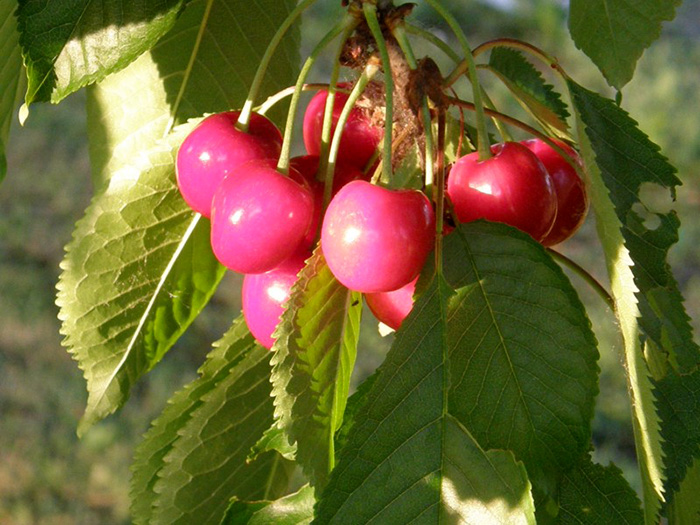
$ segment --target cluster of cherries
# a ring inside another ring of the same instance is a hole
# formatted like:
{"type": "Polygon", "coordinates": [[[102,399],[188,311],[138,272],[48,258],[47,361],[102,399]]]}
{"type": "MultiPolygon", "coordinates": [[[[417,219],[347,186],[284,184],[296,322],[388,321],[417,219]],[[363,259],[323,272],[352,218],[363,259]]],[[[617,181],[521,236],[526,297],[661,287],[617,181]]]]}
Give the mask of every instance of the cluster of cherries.
{"type": "MultiPolygon", "coordinates": [[[[250,331],[260,343],[270,349],[274,342],[273,334],[292,287],[318,239],[330,271],[346,288],[364,293],[370,309],[381,322],[397,330],[412,307],[416,280],[435,243],[436,225],[434,207],[423,191],[387,188],[371,183],[364,169],[373,158],[384,133],[360,108],[354,107],[343,129],[335,168],[330,203],[324,209],[324,184],[318,177],[321,136],[327,93],[324,89],[313,97],[304,114],[303,136],[308,155],[290,159],[288,173],[281,173],[277,166],[283,138],[275,125],[262,115],[251,113],[246,130],[241,129],[238,110],[215,114],[204,119],[186,138],[177,153],[176,172],[180,193],[193,210],[211,219],[211,245],[216,258],[225,266],[244,275],[242,294],[243,312],[250,331]]],[[[481,218],[516,226],[547,247],[569,238],[583,222],[588,206],[585,186],[573,165],[580,161],[574,149],[560,141],[554,141],[566,156],[538,138],[521,142],[505,142],[491,147],[492,157],[481,161],[476,151],[461,157],[448,170],[446,192],[454,221],[467,222],[481,218]]],[[[334,129],[348,96],[337,92],[332,119],[334,129]]]]}

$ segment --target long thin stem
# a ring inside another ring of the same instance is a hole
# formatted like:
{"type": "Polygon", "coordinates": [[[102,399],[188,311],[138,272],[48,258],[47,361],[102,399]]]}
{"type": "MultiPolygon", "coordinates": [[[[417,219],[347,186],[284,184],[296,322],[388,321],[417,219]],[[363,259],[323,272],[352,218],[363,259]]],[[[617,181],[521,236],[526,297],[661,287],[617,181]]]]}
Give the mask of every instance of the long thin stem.
{"type": "Polygon", "coordinates": [[[305,62],[299,75],[295,87],[290,103],[285,129],[280,157],[277,166],[277,170],[281,173],[288,173],[289,164],[294,121],[300,97],[303,90],[304,83],[311,68],[319,55],[332,40],[345,31],[353,24],[355,19],[352,17],[346,16],[328,32],[313,50],[305,62]]]}
{"type": "Polygon", "coordinates": [[[448,24],[454,33],[461,45],[467,65],[469,79],[471,83],[476,111],[477,145],[478,156],[480,160],[485,160],[491,157],[484,107],[482,99],[482,94],[481,87],[478,81],[476,66],[471,50],[464,33],[455,18],[441,4],[438,0],[426,0],[443,18],[448,24]]]}
{"type": "Polygon", "coordinates": [[[616,308],[614,299],[608,291],[589,273],[577,263],[564,255],[550,248],[547,248],[547,252],[558,262],[572,271],[588,284],[604,301],[611,310],[615,311],[616,308]]]}
{"type": "Polygon", "coordinates": [[[240,113],[236,126],[240,131],[247,131],[250,120],[250,116],[272,57],[282,39],[292,25],[296,20],[307,8],[313,4],[316,0],[302,0],[292,11],[280,26],[270,42],[261,60],[250,87],[247,99],[240,113]]]}
{"type": "Polygon", "coordinates": [[[379,22],[377,15],[377,6],[371,3],[363,3],[363,10],[368,26],[376,43],[381,59],[384,72],[385,86],[385,130],[383,146],[382,167],[383,173],[385,180],[391,181],[393,176],[392,171],[392,143],[393,121],[393,97],[394,83],[389,55],[385,40],[379,22]]]}
{"type": "MultiPolygon", "coordinates": [[[[296,89],[296,86],[290,86],[268,97],[261,105],[254,108],[255,112],[261,115],[265,115],[270,109],[285,98],[293,95],[296,89]]],[[[302,87],[302,91],[315,91],[321,89],[328,89],[328,83],[305,83],[302,87]]]]}
{"type": "Polygon", "coordinates": [[[422,38],[432,44],[439,49],[452,60],[457,63],[459,63],[461,59],[460,57],[449,45],[434,34],[419,27],[404,21],[404,24],[406,32],[413,34],[422,38]]]}

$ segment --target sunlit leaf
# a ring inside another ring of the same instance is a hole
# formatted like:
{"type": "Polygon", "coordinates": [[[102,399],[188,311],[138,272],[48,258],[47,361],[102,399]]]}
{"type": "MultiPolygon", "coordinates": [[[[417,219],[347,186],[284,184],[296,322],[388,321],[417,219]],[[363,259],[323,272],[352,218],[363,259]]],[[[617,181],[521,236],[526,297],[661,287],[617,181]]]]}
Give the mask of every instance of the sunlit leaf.
{"type": "Polygon", "coordinates": [[[559,493],[559,508],[558,523],[565,525],[573,524],[582,525],[586,524],[595,525],[609,524],[613,525],[643,525],[644,517],[639,498],[617,467],[612,464],[606,467],[592,462],[589,457],[579,465],[565,474],[561,481],[559,493]]]}
{"type": "Polygon", "coordinates": [[[523,461],[533,482],[552,484],[559,474],[575,464],[588,448],[590,440],[590,426],[597,389],[597,343],[584,309],[570,282],[541,246],[526,234],[505,225],[478,221],[458,226],[444,241],[445,278],[457,292],[449,307],[447,328],[450,357],[450,412],[468,428],[482,447],[511,450],[523,461]]]}
{"type": "Polygon", "coordinates": [[[674,19],[675,9],[683,0],[571,0],[569,12],[569,29],[576,45],[588,55],[602,72],[609,84],[619,89],[631,80],[638,60],[646,48],[660,36],[662,22],[674,19]]]}
{"type": "Polygon", "coordinates": [[[448,413],[445,393],[449,380],[447,345],[447,305],[451,292],[438,276],[417,301],[413,310],[397,333],[395,341],[371,386],[364,404],[359,408],[337,465],[317,507],[315,523],[433,523],[534,523],[534,508],[524,467],[507,451],[483,451],[464,428],[448,413]]]}
{"type": "Polygon", "coordinates": [[[220,525],[304,525],[310,523],[313,518],[313,509],[315,501],[314,491],[310,486],[306,485],[297,492],[274,501],[252,502],[233,501],[220,525]]]}
{"type": "Polygon", "coordinates": [[[297,446],[296,458],[315,486],[323,486],[334,463],[334,440],[336,432],[341,426],[356,354],[362,305],[361,294],[351,292],[335,279],[324,260],[321,250],[317,250],[307,263],[294,287],[281,323],[276,332],[272,377],[278,423],[297,446]]]}
{"type": "MultiPolygon", "coordinates": [[[[267,452],[251,463],[246,461],[251,448],[272,422],[273,409],[269,379],[269,351],[253,341],[240,320],[223,339],[202,371],[202,376],[181,393],[176,395],[179,405],[187,414],[186,418],[175,416],[174,421],[182,423],[163,458],[153,490],[156,494],[149,524],[218,524],[223,517],[232,496],[245,501],[277,498],[283,494],[288,482],[288,463],[275,452],[267,452]]],[[[166,432],[154,431],[154,436],[162,435],[155,443],[155,452],[159,455],[164,448],[158,443],[170,436],[175,423],[163,422],[171,428],[166,432]]],[[[152,445],[142,445],[142,458],[152,445]]],[[[163,424],[156,423],[156,429],[163,428],[163,424]]]]}
{"type": "MultiPolygon", "coordinates": [[[[677,242],[679,221],[674,211],[663,212],[642,197],[643,189],[650,186],[657,195],[674,195],[679,182],[674,169],[660,153],[658,148],[638,129],[635,121],[613,102],[583,88],[570,80],[568,84],[585,139],[581,141],[588,151],[585,156],[590,166],[593,206],[599,216],[600,229],[612,282],[612,288],[627,350],[627,363],[634,395],[639,397],[633,400],[637,417],[638,447],[642,452],[643,478],[653,483],[657,504],[664,499],[663,493],[677,488],[693,458],[700,454],[697,417],[688,410],[689,392],[698,392],[700,350],[694,340],[681,295],[667,260],[669,249],[677,242]],[[671,432],[671,427],[684,429],[683,433],[671,432]],[[661,436],[658,423],[652,420],[660,418],[661,436]]],[[[647,495],[651,487],[646,482],[647,495]]]]}
{"type": "Polygon", "coordinates": [[[21,54],[16,19],[13,15],[17,5],[17,0],[2,0],[0,4],[0,82],[1,87],[0,94],[0,183],[5,176],[7,167],[5,151],[9,134],[11,121],[21,99],[21,93],[24,83],[24,79],[21,54]]]}
{"type": "Polygon", "coordinates": [[[86,85],[100,80],[107,75],[124,67],[149,48],[172,27],[183,5],[184,0],[163,0],[147,2],[133,2],[122,0],[107,0],[99,2],[88,0],[63,0],[59,2],[44,0],[20,0],[18,14],[21,44],[28,77],[27,93],[25,98],[27,106],[35,101],[47,101],[58,102],[69,94],[86,85]]]}
{"type": "Polygon", "coordinates": [[[134,382],[158,362],[208,301],[225,271],[210,251],[208,221],[190,210],[181,198],[175,183],[174,166],[174,149],[189,128],[185,126],[172,136],[168,142],[157,146],[114,174],[105,188],[93,200],[84,217],[79,221],[63,262],[57,301],[65,343],[84,372],[89,394],[86,411],[79,428],[81,434],[92,424],[123,405],[134,382]]]}

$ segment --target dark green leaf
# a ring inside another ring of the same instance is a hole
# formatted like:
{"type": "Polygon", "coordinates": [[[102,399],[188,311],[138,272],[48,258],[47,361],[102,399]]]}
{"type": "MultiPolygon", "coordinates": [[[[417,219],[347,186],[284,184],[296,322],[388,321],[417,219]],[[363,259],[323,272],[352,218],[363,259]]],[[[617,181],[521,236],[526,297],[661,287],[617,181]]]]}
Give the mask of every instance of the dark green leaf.
{"type": "Polygon", "coordinates": [[[348,399],[342,426],[337,432],[335,438],[336,460],[340,455],[347,442],[350,431],[354,425],[358,410],[365,403],[367,394],[368,394],[377,376],[377,371],[367,378],[359,385],[357,389],[348,399]]]}
{"type": "Polygon", "coordinates": [[[693,460],[700,458],[700,369],[690,375],[680,376],[670,369],[664,378],[654,382],[657,401],[657,408],[662,420],[661,430],[662,444],[662,449],[664,453],[664,473],[667,479],[664,486],[667,492],[667,502],[672,499],[674,491],[678,490],[680,484],[693,460]]]}
{"type": "Polygon", "coordinates": [[[700,459],[696,458],[693,464],[689,469],[684,479],[681,484],[678,492],[674,494],[673,499],[670,503],[667,509],[668,523],[672,525],[680,525],[700,523],[700,498],[697,497],[700,492],[700,459]]]}
{"type": "Polygon", "coordinates": [[[296,457],[296,444],[290,444],[286,433],[276,422],[267,430],[256,444],[252,447],[247,461],[252,461],[265,452],[274,450],[290,461],[294,461],[296,457]]]}
{"type": "Polygon", "coordinates": [[[317,250],[300,274],[276,333],[277,340],[274,347],[272,383],[278,423],[288,434],[291,441],[297,444],[297,460],[316,487],[323,486],[334,463],[334,436],[341,425],[356,355],[362,304],[361,295],[348,290],[335,279],[325,262],[321,250],[317,250]]]}
{"type": "Polygon", "coordinates": [[[488,66],[503,80],[506,85],[516,96],[519,102],[536,118],[546,127],[559,134],[566,133],[568,126],[566,121],[569,116],[566,105],[561,99],[560,93],[555,92],[553,86],[546,83],[540,72],[518,51],[506,48],[495,48],[491,53],[488,66]]]}
{"type": "Polygon", "coordinates": [[[189,391],[182,405],[190,414],[177,431],[178,437],[172,442],[163,458],[163,465],[157,473],[158,478],[153,489],[156,493],[150,524],[198,524],[219,523],[227,509],[230,498],[235,497],[241,500],[252,500],[276,498],[285,490],[288,482],[287,462],[275,452],[266,453],[250,464],[246,461],[249,451],[272,422],[273,409],[269,376],[269,352],[251,340],[247,334],[241,339],[242,326],[238,323],[219,345],[223,354],[207,365],[206,378],[196,381],[189,391]],[[231,345],[230,351],[223,345],[231,345]]]}
{"type": "Polygon", "coordinates": [[[572,524],[609,525],[644,525],[644,517],[638,497],[617,467],[611,464],[606,467],[594,463],[588,458],[578,466],[563,476],[560,486],[559,501],[559,524],[564,525],[572,524]]]}
{"type": "Polygon", "coordinates": [[[182,199],[175,183],[174,150],[190,127],[184,127],[162,144],[155,147],[114,174],[105,188],[94,198],[83,219],[79,221],[63,262],[57,298],[65,343],[84,372],[89,392],[87,408],[78,430],[81,434],[93,423],[113,412],[126,401],[131,386],[161,358],[209,300],[224,273],[210,250],[208,221],[192,213],[182,199]]]}
{"type": "Polygon", "coordinates": [[[106,0],[98,2],[90,0],[63,0],[59,2],[44,0],[20,0],[18,14],[20,39],[29,82],[25,99],[27,106],[35,101],[47,101],[58,102],[69,94],[86,85],[100,80],[109,74],[124,67],[148,49],[172,27],[183,5],[184,0],[164,0],[145,2],[132,2],[124,0],[106,0]]]}
{"type": "Polygon", "coordinates": [[[357,412],[338,464],[318,505],[315,523],[436,523],[449,522],[472,523],[534,523],[534,509],[524,468],[506,451],[484,452],[461,425],[447,413],[448,362],[446,334],[447,326],[447,303],[451,292],[438,276],[417,300],[412,312],[404,322],[366,397],[366,401],[357,412]]]}
{"type": "Polygon", "coordinates": [[[505,225],[479,221],[459,227],[444,240],[445,278],[457,291],[448,308],[448,340],[451,361],[450,412],[468,428],[482,447],[511,450],[524,462],[531,479],[540,483],[544,474],[549,487],[557,475],[573,466],[586,451],[590,441],[590,426],[597,389],[597,344],[583,306],[567,278],[542,247],[526,234],[505,225]]]}
{"type": "Polygon", "coordinates": [[[201,406],[203,396],[213,390],[215,386],[228,376],[235,367],[255,345],[254,341],[248,330],[243,318],[239,317],[222,339],[217,342],[199,371],[200,377],[175,394],[169,401],[165,409],[153,423],[136,450],[132,467],[133,474],[131,484],[132,517],[136,524],[144,524],[150,521],[156,494],[153,489],[158,478],[158,474],[164,465],[164,458],[178,438],[180,431],[190,419],[194,411],[201,406]]]}
{"type": "Polygon", "coordinates": [[[21,91],[23,87],[23,70],[16,19],[13,15],[17,7],[17,0],[1,0],[0,5],[0,73],[0,118],[0,182],[5,178],[7,166],[5,151],[9,134],[11,121],[21,99],[21,91]]]}
{"type": "Polygon", "coordinates": [[[681,374],[690,373],[700,365],[700,350],[693,340],[691,329],[680,292],[667,261],[668,251],[678,240],[679,221],[675,211],[664,213],[655,210],[653,202],[643,202],[640,192],[648,185],[660,196],[664,194],[674,197],[676,188],[681,183],[675,174],[675,169],[660,153],[658,148],[639,130],[635,121],[612,101],[569,81],[572,97],[595,156],[595,160],[617,215],[626,247],[632,260],[632,270],[637,291],[636,296],[641,317],[638,322],[645,336],[658,352],[665,354],[669,364],[681,374]]]}
{"type": "Polygon", "coordinates": [[[297,492],[271,502],[256,502],[250,503],[238,501],[233,501],[220,525],[302,525],[310,523],[313,518],[313,507],[315,502],[313,489],[307,485],[297,492]]]}
{"type": "Polygon", "coordinates": [[[662,22],[672,20],[675,15],[675,8],[681,4],[681,0],[570,0],[569,29],[576,45],[589,56],[602,72],[609,84],[619,89],[632,79],[637,61],[648,46],[660,35],[662,22]]]}

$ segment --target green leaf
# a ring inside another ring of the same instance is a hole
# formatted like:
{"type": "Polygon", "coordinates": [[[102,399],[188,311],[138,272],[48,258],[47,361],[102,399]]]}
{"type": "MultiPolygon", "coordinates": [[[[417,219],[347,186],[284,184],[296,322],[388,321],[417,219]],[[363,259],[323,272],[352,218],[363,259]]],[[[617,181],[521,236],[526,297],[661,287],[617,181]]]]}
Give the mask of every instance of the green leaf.
{"type": "Polygon", "coordinates": [[[451,292],[442,278],[437,277],[419,298],[400,330],[366,397],[366,401],[358,411],[338,464],[317,506],[315,523],[438,523],[449,522],[472,523],[534,523],[534,507],[524,469],[508,451],[483,451],[464,428],[447,412],[446,390],[449,382],[449,367],[447,351],[447,304],[451,292]]]}
{"type": "Polygon", "coordinates": [[[23,87],[23,68],[16,19],[13,15],[17,7],[17,0],[0,0],[0,41],[0,86],[4,86],[0,92],[0,183],[4,179],[7,169],[7,163],[5,154],[12,118],[21,98],[21,91],[23,87]]]}
{"type": "Polygon", "coordinates": [[[595,216],[598,233],[603,249],[610,278],[611,293],[615,301],[615,313],[618,320],[624,345],[624,360],[633,415],[632,421],[635,438],[635,448],[641,477],[645,519],[646,524],[657,523],[657,517],[663,498],[663,458],[661,448],[660,423],[655,406],[656,400],[652,385],[651,374],[642,350],[640,327],[638,322],[639,310],[636,295],[637,290],[632,261],[622,233],[622,226],[599,168],[587,133],[587,129],[580,116],[574,99],[579,148],[586,167],[587,188],[595,216]]]}
{"type": "MultiPolygon", "coordinates": [[[[112,75],[88,90],[88,121],[92,167],[96,177],[106,178],[141,150],[148,147],[167,133],[173,126],[202,115],[241,107],[266,47],[279,26],[296,4],[291,0],[259,0],[255,2],[242,2],[238,0],[191,0],[169,33],[136,61],[121,72],[112,75]]],[[[294,83],[298,67],[299,29],[294,27],[281,42],[280,49],[272,60],[262,88],[261,99],[294,83]]]]}
{"type": "Polygon", "coordinates": [[[589,457],[571,471],[566,473],[561,480],[559,496],[559,524],[564,525],[572,524],[609,525],[643,525],[644,517],[638,496],[625,479],[619,469],[612,464],[606,467],[592,462],[589,457]]]}
{"type": "Polygon", "coordinates": [[[282,494],[288,483],[288,463],[275,452],[266,453],[250,464],[246,460],[250,449],[272,423],[273,409],[269,376],[269,352],[246,335],[242,340],[243,323],[239,321],[220,343],[221,355],[215,355],[216,361],[210,360],[204,375],[191,386],[181,405],[190,414],[177,431],[177,438],[173,441],[165,455],[153,490],[156,494],[150,523],[158,524],[220,523],[232,497],[244,500],[276,498],[282,494]]]}
{"type": "Polygon", "coordinates": [[[700,522],[700,498],[697,497],[700,492],[700,460],[696,457],[693,464],[689,469],[678,491],[674,496],[673,500],[669,505],[667,509],[668,523],[671,525],[691,525],[700,522]]]}
{"type": "Polygon", "coordinates": [[[612,101],[569,81],[572,97],[595,156],[595,160],[619,221],[622,235],[632,261],[632,270],[637,291],[636,298],[641,316],[639,323],[644,334],[657,350],[666,354],[669,364],[681,374],[690,373],[700,365],[700,349],[693,339],[689,320],[683,305],[683,300],[667,260],[669,250],[678,240],[679,220],[674,210],[664,213],[655,210],[653,203],[643,201],[640,194],[647,184],[658,194],[675,196],[676,187],[681,184],[675,173],[675,169],[660,153],[658,147],[639,130],[635,121],[612,101]]]}
{"type": "Polygon", "coordinates": [[[554,90],[553,86],[547,84],[539,71],[518,51],[506,48],[494,48],[491,53],[489,60],[489,68],[501,78],[504,83],[514,94],[519,102],[541,123],[553,133],[560,135],[566,135],[568,128],[566,121],[569,116],[566,104],[561,100],[561,95],[554,90]]]}
{"type": "Polygon", "coordinates": [[[569,29],[577,47],[589,56],[601,71],[610,85],[619,89],[631,80],[637,62],[646,48],[660,36],[662,22],[672,20],[675,16],[675,8],[681,4],[682,0],[571,0],[569,14],[569,29]]]}
{"type": "Polygon", "coordinates": [[[132,467],[131,494],[131,510],[135,524],[144,524],[150,521],[156,494],[153,489],[158,478],[158,474],[165,464],[163,460],[179,437],[179,433],[190,419],[194,411],[202,405],[202,397],[214,389],[216,385],[229,375],[233,369],[245,356],[255,344],[242,317],[239,317],[233,324],[230,330],[217,342],[199,371],[199,378],[195,380],[172,396],[163,412],[153,423],[136,450],[132,467]]]}
{"type": "Polygon", "coordinates": [[[569,85],[581,124],[595,156],[594,176],[598,175],[607,193],[597,194],[592,199],[594,206],[614,209],[615,217],[606,216],[602,225],[609,236],[617,233],[621,238],[606,249],[609,266],[614,266],[623,249],[628,250],[629,260],[625,261],[634,280],[617,283],[616,275],[612,274],[613,292],[620,306],[618,315],[626,317],[625,323],[630,327],[625,339],[641,338],[645,350],[636,347],[630,359],[643,360],[653,378],[652,383],[657,403],[654,411],[654,398],[648,395],[642,406],[635,402],[648,417],[657,412],[660,420],[661,436],[655,428],[651,435],[641,434],[639,448],[645,448],[647,443],[653,444],[653,462],[663,464],[663,490],[659,486],[659,465],[653,476],[657,500],[663,500],[662,492],[670,492],[677,488],[693,458],[700,455],[697,416],[688,410],[694,403],[691,393],[697,393],[700,387],[700,349],[695,342],[680,292],[667,261],[668,251],[678,240],[679,221],[674,211],[662,213],[640,198],[645,185],[651,184],[657,194],[665,192],[675,196],[675,189],[680,183],[675,174],[675,170],[660,153],[658,148],[638,129],[635,121],[614,103],[569,81],[569,85]],[[674,429],[682,429],[682,434],[674,433],[674,429]]]}
{"type": "Polygon", "coordinates": [[[286,432],[275,422],[263,435],[257,443],[252,448],[248,457],[248,461],[252,461],[265,452],[275,450],[286,459],[294,462],[296,458],[296,444],[290,445],[286,432]]]}
{"type": "Polygon", "coordinates": [[[88,404],[78,430],[80,435],[92,424],[122,406],[136,380],[158,362],[208,301],[225,272],[210,250],[208,221],[191,212],[180,196],[174,180],[174,149],[191,127],[185,126],[165,141],[114,174],[105,188],[94,198],[85,215],[78,223],[62,265],[63,272],[59,280],[57,301],[65,343],[83,371],[88,384],[88,404]]]}
{"type": "Polygon", "coordinates": [[[291,442],[296,442],[298,461],[315,487],[323,486],[335,462],[334,437],[341,425],[349,390],[350,379],[355,362],[362,306],[361,294],[349,291],[334,278],[319,248],[307,263],[294,287],[281,322],[276,332],[275,354],[272,360],[273,370],[272,378],[278,424],[287,432],[291,442]]]}
{"type": "Polygon", "coordinates": [[[304,525],[310,523],[313,518],[313,507],[315,502],[314,491],[310,486],[306,485],[297,492],[271,502],[257,502],[249,503],[236,500],[232,502],[220,525],[304,525]]]}
{"type": "Polygon", "coordinates": [[[25,99],[27,106],[36,101],[50,101],[56,103],[81,87],[100,80],[109,74],[123,68],[149,48],[172,27],[183,5],[184,0],[162,0],[158,2],[133,2],[122,0],[109,0],[98,2],[90,0],[64,0],[58,3],[45,0],[20,0],[17,14],[19,23],[20,39],[28,77],[28,85],[25,99]]]}
{"type": "Polygon", "coordinates": [[[449,306],[448,341],[451,361],[450,412],[468,428],[482,447],[512,450],[517,458],[523,461],[532,481],[550,488],[558,474],[571,468],[588,449],[591,433],[590,426],[597,390],[597,344],[583,306],[568,279],[542,247],[526,234],[502,224],[477,221],[459,226],[444,242],[445,279],[458,291],[449,306]]]}

